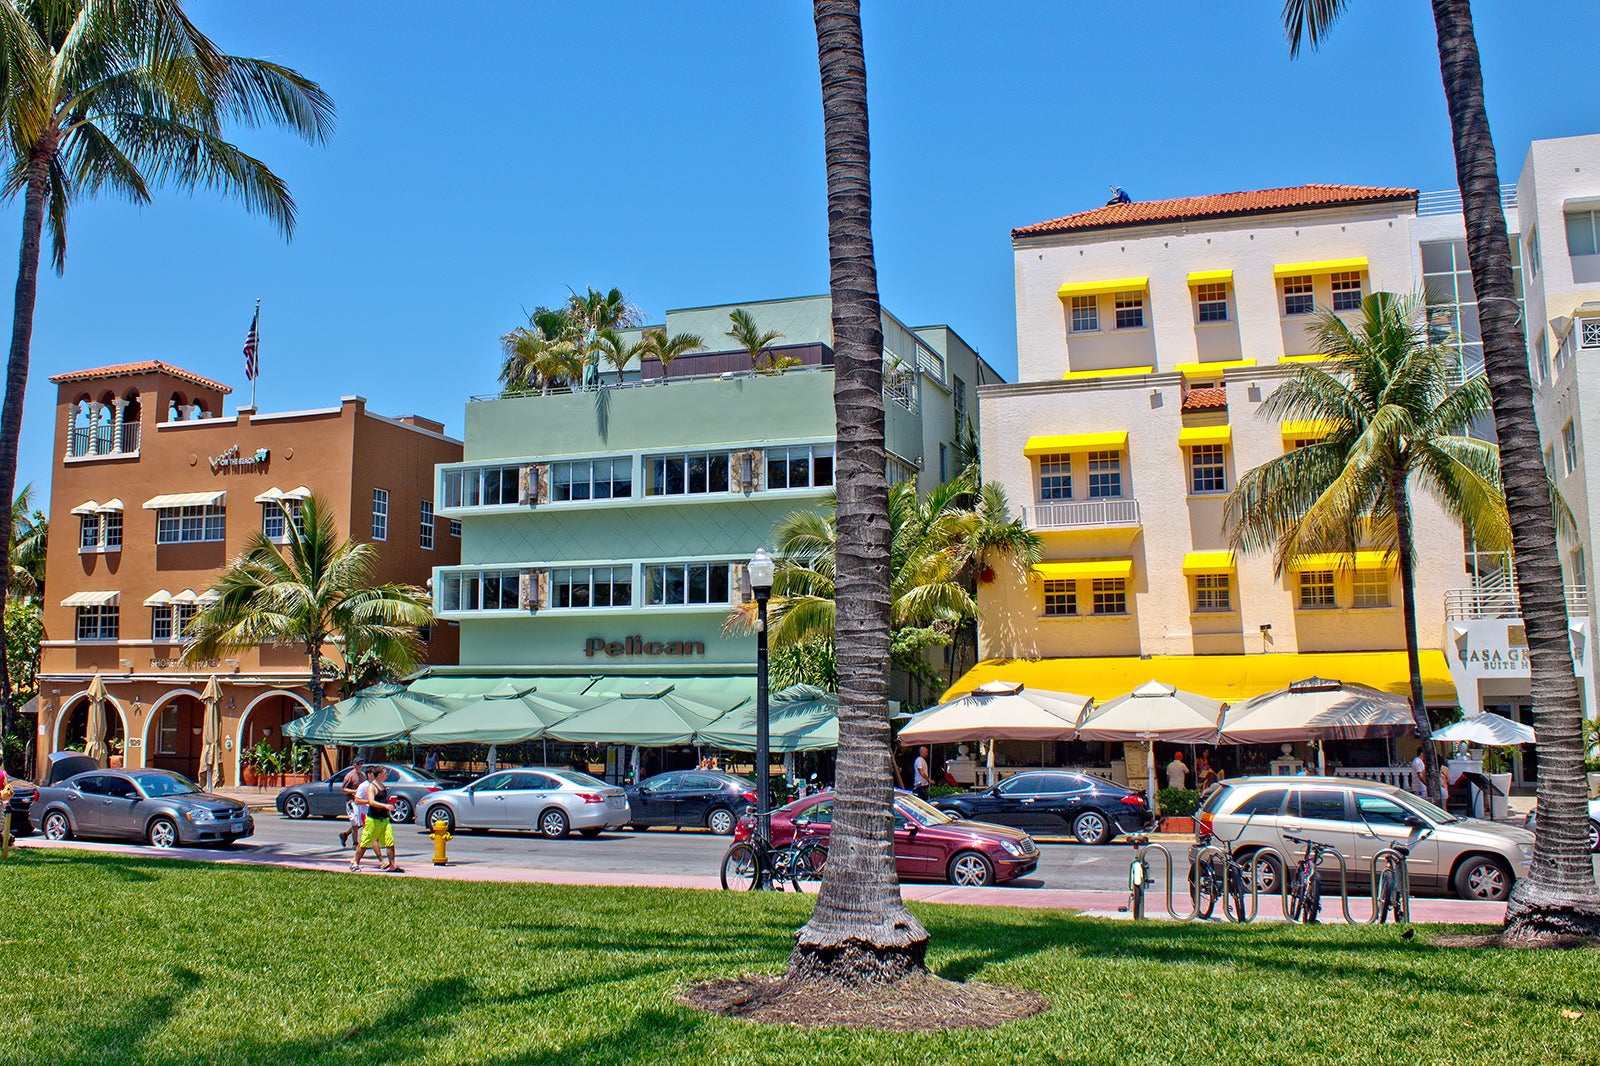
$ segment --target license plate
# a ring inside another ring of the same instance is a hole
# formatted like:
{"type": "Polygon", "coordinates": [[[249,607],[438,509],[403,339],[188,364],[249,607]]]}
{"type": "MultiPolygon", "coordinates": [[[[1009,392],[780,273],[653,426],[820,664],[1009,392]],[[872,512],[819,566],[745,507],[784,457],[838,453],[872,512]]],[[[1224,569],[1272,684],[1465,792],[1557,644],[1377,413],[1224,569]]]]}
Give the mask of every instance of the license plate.
{"type": "Polygon", "coordinates": [[[608,808],[613,809],[621,809],[626,803],[625,797],[609,796],[606,801],[608,808]]]}

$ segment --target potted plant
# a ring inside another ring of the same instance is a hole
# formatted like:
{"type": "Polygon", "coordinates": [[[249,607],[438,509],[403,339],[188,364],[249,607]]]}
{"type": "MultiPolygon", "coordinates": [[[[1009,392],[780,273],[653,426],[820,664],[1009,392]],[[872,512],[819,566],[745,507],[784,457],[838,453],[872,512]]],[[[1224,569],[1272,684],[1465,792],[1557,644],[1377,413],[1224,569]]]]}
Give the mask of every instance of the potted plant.
{"type": "Polygon", "coordinates": [[[1585,767],[1590,798],[1600,797],[1600,720],[1585,719],[1583,726],[1583,734],[1585,750],[1585,767]]]}
{"type": "Polygon", "coordinates": [[[113,737],[108,742],[108,767],[113,768],[119,768],[124,765],[123,750],[123,739],[113,737]]]}
{"type": "Polygon", "coordinates": [[[263,741],[255,746],[252,753],[257,773],[258,784],[267,787],[279,787],[279,778],[282,764],[279,752],[272,748],[263,741]]]}
{"type": "Polygon", "coordinates": [[[281,773],[279,782],[280,788],[309,783],[312,758],[311,747],[292,743],[281,752],[281,773]]]}
{"type": "Polygon", "coordinates": [[[1489,777],[1492,787],[1488,817],[1493,818],[1504,817],[1507,809],[1507,797],[1511,788],[1513,760],[1513,749],[1506,747],[1485,747],[1481,765],[1484,773],[1489,777]]]}
{"type": "Polygon", "coordinates": [[[1195,830],[1193,816],[1199,805],[1199,795],[1196,790],[1186,789],[1162,788],[1157,793],[1157,800],[1159,808],[1162,813],[1161,831],[1172,833],[1191,833],[1195,830]]]}

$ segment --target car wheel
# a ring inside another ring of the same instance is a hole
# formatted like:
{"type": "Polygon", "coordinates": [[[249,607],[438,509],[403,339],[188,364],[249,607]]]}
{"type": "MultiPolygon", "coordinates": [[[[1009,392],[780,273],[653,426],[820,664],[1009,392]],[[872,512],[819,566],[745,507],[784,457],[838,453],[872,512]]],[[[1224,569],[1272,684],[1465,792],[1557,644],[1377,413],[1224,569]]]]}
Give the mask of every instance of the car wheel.
{"type": "Polygon", "coordinates": [[[449,808],[442,806],[437,806],[428,809],[424,816],[424,823],[430,832],[435,823],[441,821],[445,823],[445,831],[452,834],[456,828],[453,816],[449,808]]]}
{"type": "Polygon", "coordinates": [[[1509,896],[1513,881],[1512,874],[1501,859],[1488,856],[1474,856],[1463,862],[1457,870],[1454,880],[1456,892],[1462,899],[1488,901],[1505,901],[1509,896]]]}
{"type": "Polygon", "coordinates": [[[70,839],[73,835],[70,820],[64,812],[58,811],[51,811],[45,817],[43,823],[43,834],[46,839],[53,841],[61,841],[70,839]]]}
{"type": "Polygon", "coordinates": [[[1258,855],[1247,861],[1246,872],[1247,881],[1244,887],[1248,890],[1253,879],[1258,895],[1264,896],[1280,894],[1284,883],[1283,867],[1277,859],[1269,855],[1258,855]]]}
{"type": "Polygon", "coordinates": [[[414,817],[415,811],[412,802],[403,796],[396,796],[391,801],[392,805],[390,813],[390,819],[393,824],[403,824],[410,823],[414,817]]]}
{"type": "Polygon", "coordinates": [[[602,832],[602,828],[598,827],[591,827],[580,830],[580,835],[587,839],[594,839],[599,837],[602,832]]]}
{"type": "Polygon", "coordinates": [[[1072,829],[1075,838],[1081,843],[1087,845],[1100,845],[1108,842],[1114,833],[1107,818],[1097,810],[1088,810],[1077,815],[1073,822],[1072,829]]]}
{"type": "Polygon", "coordinates": [[[948,880],[953,884],[965,887],[979,887],[992,885],[994,881],[994,873],[993,866],[987,858],[976,852],[967,851],[959,853],[951,860],[947,869],[948,880]]]}
{"type": "Polygon", "coordinates": [[[285,798],[283,810],[286,816],[293,820],[299,820],[306,819],[309,814],[309,804],[305,796],[295,793],[285,798]]]}
{"type": "Polygon", "coordinates": [[[736,821],[731,810],[719,807],[710,811],[706,817],[705,824],[710,831],[718,835],[729,835],[733,833],[736,821]]]}
{"type": "Polygon", "coordinates": [[[549,839],[562,839],[567,836],[569,829],[569,822],[567,816],[561,809],[552,807],[546,810],[540,815],[538,825],[540,834],[549,839]]]}
{"type": "Polygon", "coordinates": [[[147,831],[147,840],[150,845],[159,849],[168,849],[179,845],[179,841],[177,825],[171,818],[160,817],[153,820],[150,824],[147,831]]]}
{"type": "Polygon", "coordinates": [[[1590,820],[1587,827],[1587,839],[1590,852],[1600,852],[1600,823],[1594,820],[1590,820]]]}

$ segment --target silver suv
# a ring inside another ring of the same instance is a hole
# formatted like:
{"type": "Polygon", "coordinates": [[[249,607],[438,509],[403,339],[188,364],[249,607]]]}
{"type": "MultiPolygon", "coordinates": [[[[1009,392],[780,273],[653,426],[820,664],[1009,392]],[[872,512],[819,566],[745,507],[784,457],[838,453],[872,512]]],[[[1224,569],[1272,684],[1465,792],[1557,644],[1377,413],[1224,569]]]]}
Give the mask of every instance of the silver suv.
{"type": "Polygon", "coordinates": [[[1268,845],[1296,862],[1303,846],[1286,839],[1288,835],[1331,845],[1345,858],[1354,885],[1368,883],[1375,853],[1394,842],[1410,842],[1409,869],[1413,887],[1449,890],[1468,900],[1506,900],[1517,877],[1526,875],[1533,850],[1533,834],[1511,825],[1456,817],[1422,799],[1389,785],[1346,778],[1263,776],[1228,780],[1209,795],[1197,815],[1197,834],[1210,833],[1220,841],[1233,839],[1241,863],[1256,873],[1263,893],[1280,891],[1284,871],[1271,855],[1262,855],[1257,863],[1246,863],[1246,856],[1268,845]]]}

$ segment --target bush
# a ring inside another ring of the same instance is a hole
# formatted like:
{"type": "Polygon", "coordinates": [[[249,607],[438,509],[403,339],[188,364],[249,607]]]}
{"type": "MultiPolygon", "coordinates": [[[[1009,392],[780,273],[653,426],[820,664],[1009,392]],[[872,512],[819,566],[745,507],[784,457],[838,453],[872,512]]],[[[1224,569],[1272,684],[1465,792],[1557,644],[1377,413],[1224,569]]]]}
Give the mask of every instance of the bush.
{"type": "Polygon", "coordinates": [[[1157,793],[1158,805],[1163,815],[1175,817],[1192,817],[1199,806],[1199,795],[1196,790],[1186,789],[1162,788],[1157,793]]]}
{"type": "Polygon", "coordinates": [[[928,798],[931,800],[957,795],[967,791],[964,787],[948,785],[932,785],[929,789],[929,794],[928,798]]]}

